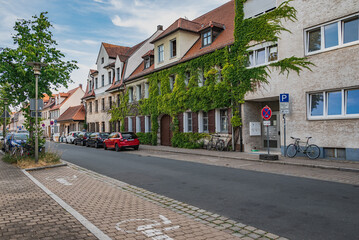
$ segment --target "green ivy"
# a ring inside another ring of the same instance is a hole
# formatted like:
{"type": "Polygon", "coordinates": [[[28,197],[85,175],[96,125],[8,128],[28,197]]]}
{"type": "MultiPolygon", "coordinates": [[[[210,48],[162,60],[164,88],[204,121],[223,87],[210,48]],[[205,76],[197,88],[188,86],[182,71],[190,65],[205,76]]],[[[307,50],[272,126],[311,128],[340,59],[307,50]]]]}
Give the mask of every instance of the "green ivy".
{"type": "Polygon", "coordinates": [[[121,127],[120,126],[121,131],[125,131],[125,120],[126,116],[128,116],[130,108],[129,103],[129,93],[127,92],[125,93],[121,92],[119,96],[120,98],[120,102],[119,106],[115,107],[112,107],[109,111],[109,112],[111,115],[110,123],[111,122],[115,122],[120,121],[121,127]]]}
{"type": "Polygon", "coordinates": [[[202,133],[184,133],[177,131],[175,131],[172,138],[171,137],[171,142],[173,147],[184,148],[192,149],[203,148],[204,142],[203,140],[209,136],[208,134],[202,133]]]}
{"type": "Polygon", "coordinates": [[[152,131],[152,144],[157,145],[158,117],[162,114],[169,114],[172,118],[173,131],[172,146],[191,147],[197,146],[196,134],[187,134],[179,132],[177,115],[189,109],[194,112],[203,111],[219,108],[233,108],[233,116],[230,123],[236,128],[242,125],[242,121],[238,108],[243,104],[246,93],[254,91],[259,84],[267,83],[269,76],[270,68],[276,68],[280,70],[280,74],[288,73],[293,70],[298,73],[305,68],[310,70],[311,63],[304,58],[290,57],[265,66],[247,68],[249,61],[249,47],[252,42],[278,41],[279,32],[288,31],[280,22],[284,21],[296,21],[296,10],[289,5],[291,1],[285,1],[275,10],[255,18],[244,19],[243,3],[247,0],[235,0],[235,28],[234,35],[235,41],[232,45],[189,61],[152,74],[148,75],[149,89],[149,98],[140,101],[138,108],[141,115],[151,115],[152,131]],[[205,79],[204,86],[199,87],[199,72],[203,72],[205,79]],[[176,76],[173,89],[170,88],[170,76],[176,76]],[[185,80],[187,72],[191,76],[186,87],[185,80]]]}
{"type": "Polygon", "coordinates": [[[141,144],[150,145],[152,144],[152,133],[145,133],[139,132],[135,134],[138,136],[138,137],[141,144]]]}

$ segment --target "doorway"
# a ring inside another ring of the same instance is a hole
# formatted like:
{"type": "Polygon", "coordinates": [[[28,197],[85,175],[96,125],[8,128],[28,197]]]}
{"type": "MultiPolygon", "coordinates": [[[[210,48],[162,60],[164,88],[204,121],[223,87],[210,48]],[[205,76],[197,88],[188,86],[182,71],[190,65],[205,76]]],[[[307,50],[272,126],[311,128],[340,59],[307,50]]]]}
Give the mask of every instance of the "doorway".
{"type": "Polygon", "coordinates": [[[171,146],[171,141],[172,133],[170,128],[171,118],[169,115],[164,115],[161,119],[161,125],[160,129],[161,133],[161,145],[166,146],[171,146]]]}
{"type": "Polygon", "coordinates": [[[267,121],[270,121],[271,125],[267,127],[263,125],[262,136],[263,148],[266,149],[267,149],[267,128],[269,132],[269,148],[272,150],[276,151],[280,151],[281,146],[280,143],[280,124],[279,126],[280,120],[280,113],[278,112],[273,112],[272,115],[271,119],[267,121]]]}

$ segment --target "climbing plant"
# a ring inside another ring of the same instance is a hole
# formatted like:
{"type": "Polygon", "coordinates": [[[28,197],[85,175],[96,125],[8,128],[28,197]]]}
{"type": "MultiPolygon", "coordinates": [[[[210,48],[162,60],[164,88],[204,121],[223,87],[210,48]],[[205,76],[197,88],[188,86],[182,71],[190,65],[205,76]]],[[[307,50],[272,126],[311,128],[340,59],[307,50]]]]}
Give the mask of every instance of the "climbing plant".
{"type": "Polygon", "coordinates": [[[288,74],[291,70],[298,74],[304,69],[309,69],[312,64],[304,58],[291,57],[263,66],[249,68],[249,48],[256,43],[271,42],[276,42],[280,33],[288,30],[282,25],[282,21],[296,21],[296,10],[290,6],[291,0],[284,2],[272,11],[255,18],[245,19],[243,7],[246,0],[235,0],[235,19],[234,44],[196,58],[187,62],[179,64],[152,74],[148,76],[149,88],[149,98],[140,101],[139,108],[141,115],[151,115],[152,131],[152,144],[157,144],[158,120],[159,114],[169,114],[172,118],[172,124],[174,133],[173,144],[178,145],[179,140],[195,139],[195,137],[179,132],[177,115],[189,109],[194,113],[202,110],[206,112],[212,109],[221,108],[233,108],[231,122],[236,131],[242,123],[240,112],[240,105],[244,103],[246,93],[253,91],[261,84],[266,84],[272,68],[279,69],[279,74],[288,74]],[[170,76],[175,76],[175,82],[172,90],[170,83],[170,76]]]}
{"type": "Polygon", "coordinates": [[[129,93],[127,92],[121,92],[119,95],[119,104],[117,107],[113,107],[108,111],[111,115],[110,123],[111,122],[115,122],[119,121],[121,125],[120,128],[121,131],[125,131],[125,120],[126,116],[128,116],[130,108],[129,101],[129,93]]]}

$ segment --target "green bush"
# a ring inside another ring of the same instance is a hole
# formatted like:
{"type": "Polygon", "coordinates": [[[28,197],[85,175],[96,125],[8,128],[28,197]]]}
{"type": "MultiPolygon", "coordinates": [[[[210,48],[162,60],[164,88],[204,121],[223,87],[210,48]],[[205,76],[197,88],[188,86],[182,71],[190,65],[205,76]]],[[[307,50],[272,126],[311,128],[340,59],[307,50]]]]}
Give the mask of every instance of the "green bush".
{"type": "Polygon", "coordinates": [[[152,135],[151,131],[150,133],[146,133],[138,132],[140,133],[136,133],[136,134],[138,137],[141,144],[150,145],[152,145],[152,135]]]}
{"type": "Polygon", "coordinates": [[[16,156],[12,156],[9,154],[5,154],[2,159],[4,162],[11,164],[17,163],[18,158],[16,156]]]}
{"type": "Polygon", "coordinates": [[[174,147],[183,148],[194,149],[203,148],[204,143],[204,139],[208,137],[208,134],[202,133],[190,133],[174,132],[171,140],[173,148],[174,147]]]}

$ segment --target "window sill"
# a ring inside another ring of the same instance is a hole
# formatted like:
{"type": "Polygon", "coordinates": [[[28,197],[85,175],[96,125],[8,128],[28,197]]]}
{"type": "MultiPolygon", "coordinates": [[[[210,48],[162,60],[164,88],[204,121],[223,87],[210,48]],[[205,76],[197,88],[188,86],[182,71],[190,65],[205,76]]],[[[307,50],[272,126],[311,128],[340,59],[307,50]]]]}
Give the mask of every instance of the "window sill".
{"type": "Polygon", "coordinates": [[[311,56],[316,55],[322,53],[331,51],[344,48],[349,47],[356,45],[358,45],[359,44],[359,40],[355,41],[348,43],[332,47],[319,50],[311,52],[306,52],[306,56],[311,56]]]}
{"type": "Polygon", "coordinates": [[[359,119],[359,114],[355,114],[351,115],[347,115],[345,116],[340,115],[334,116],[327,116],[313,117],[311,116],[307,117],[307,120],[311,121],[315,121],[332,120],[346,120],[359,119]]]}

